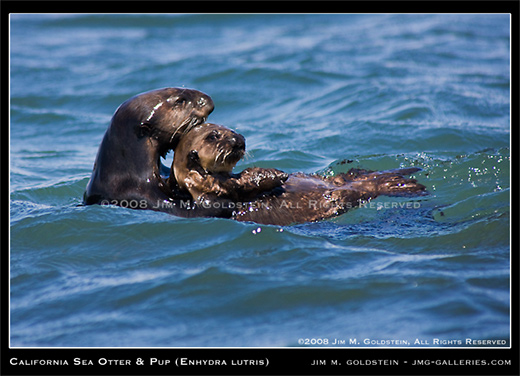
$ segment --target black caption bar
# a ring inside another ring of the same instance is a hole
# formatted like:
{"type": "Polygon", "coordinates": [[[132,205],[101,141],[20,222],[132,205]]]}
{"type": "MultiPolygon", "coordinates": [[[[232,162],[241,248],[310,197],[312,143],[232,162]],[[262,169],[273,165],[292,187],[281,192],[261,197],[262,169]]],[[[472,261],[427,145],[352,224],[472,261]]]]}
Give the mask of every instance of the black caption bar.
{"type": "Polygon", "coordinates": [[[511,349],[498,348],[456,349],[360,349],[300,348],[260,349],[256,348],[224,349],[220,348],[196,349],[103,349],[9,349],[2,354],[1,375],[106,375],[115,374],[138,375],[265,375],[269,374],[300,375],[393,375],[397,373],[404,375],[444,375],[457,374],[486,375],[518,375],[519,365],[517,357],[511,349]]]}

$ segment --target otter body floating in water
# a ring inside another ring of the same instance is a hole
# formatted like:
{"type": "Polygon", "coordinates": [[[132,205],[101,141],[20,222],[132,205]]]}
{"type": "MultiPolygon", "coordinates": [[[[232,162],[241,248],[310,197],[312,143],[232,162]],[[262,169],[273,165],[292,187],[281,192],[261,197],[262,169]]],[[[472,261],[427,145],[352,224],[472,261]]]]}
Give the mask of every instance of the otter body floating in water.
{"type": "Polygon", "coordinates": [[[232,169],[245,153],[245,140],[242,136],[222,126],[211,124],[201,124],[191,130],[189,134],[182,137],[176,150],[170,176],[169,184],[172,189],[190,193],[196,206],[209,207],[226,207],[232,209],[232,218],[242,221],[250,221],[263,224],[282,225],[316,221],[340,215],[349,209],[380,195],[401,195],[424,194],[425,186],[403,176],[419,171],[419,168],[408,168],[381,172],[353,169],[346,173],[331,177],[324,177],[299,173],[289,175],[276,169],[249,168],[238,174],[232,174],[232,169]]]}
{"type": "Polygon", "coordinates": [[[337,216],[346,212],[350,209],[359,206],[380,195],[395,196],[418,194],[425,192],[425,187],[414,180],[403,177],[421,170],[416,167],[377,172],[357,169],[353,169],[329,178],[316,175],[308,175],[300,173],[291,174],[281,188],[259,197],[248,205],[244,205],[234,214],[234,218],[241,221],[250,221],[263,224],[284,225],[317,221],[337,216]]]}
{"type": "Polygon", "coordinates": [[[92,173],[84,194],[84,204],[112,204],[134,208],[158,210],[181,216],[209,216],[222,214],[217,210],[186,210],[181,207],[179,199],[166,186],[160,175],[161,164],[160,157],[175,148],[181,136],[197,125],[203,123],[214,108],[213,99],[200,91],[181,88],[164,88],[136,95],[119,106],[115,113],[98,150],[92,173]]]}
{"type": "Polygon", "coordinates": [[[300,174],[288,174],[275,169],[249,168],[238,174],[233,174],[232,169],[245,153],[245,140],[242,136],[225,127],[204,123],[215,106],[209,96],[197,90],[178,88],[165,88],[142,93],[122,103],[116,111],[100,145],[92,173],[84,194],[84,204],[111,204],[138,209],[152,209],[183,217],[220,217],[266,224],[284,225],[321,220],[341,214],[359,203],[383,195],[421,194],[426,188],[414,180],[402,177],[418,170],[413,168],[382,172],[355,170],[330,178],[300,174]],[[162,179],[160,157],[175,149],[175,153],[170,176],[166,181],[162,179]]]}

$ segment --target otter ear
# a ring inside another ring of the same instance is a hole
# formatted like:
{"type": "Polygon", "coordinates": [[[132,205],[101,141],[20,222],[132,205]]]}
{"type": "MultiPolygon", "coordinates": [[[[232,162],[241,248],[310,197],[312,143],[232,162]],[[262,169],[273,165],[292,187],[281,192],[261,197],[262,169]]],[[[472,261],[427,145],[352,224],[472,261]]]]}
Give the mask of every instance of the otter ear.
{"type": "Polygon", "coordinates": [[[200,159],[197,151],[195,150],[191,150],[188,154],[188,159],[192,161],[195,161],[200,163],[200,159]]]}
{"type": "Polygon", "coordinates": [[[190,169],[194,169],[194,167],[196,167],[201,166],[200,161],[200,159],[197,151],[196,150],[192,150],[188,153],[187,160],[187,167],[190,169]]]}
{"type": "Polygon", "coordinates": [[[136,132],[138,137],[140,138],[150,136],[152,132],[152,126],[150,123],[146,122],[141,122],[139,126],[137,127],[136,132]]]}
{"type": "Polygon", "coordinates": [[[187,168],[190,170],[194,170],[200,173],[201,175],[205,175],[205,171],[201,164],[199,156],[197,151],[196,150],[192,150],[188,153],[187,160],[187,168]]]}

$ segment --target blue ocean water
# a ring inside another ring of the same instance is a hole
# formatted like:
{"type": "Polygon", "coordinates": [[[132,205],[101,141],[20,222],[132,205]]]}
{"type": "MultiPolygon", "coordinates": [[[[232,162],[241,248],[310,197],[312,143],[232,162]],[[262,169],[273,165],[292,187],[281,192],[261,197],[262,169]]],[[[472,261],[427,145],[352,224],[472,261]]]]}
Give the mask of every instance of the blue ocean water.
{"type": "Polygon", "coordinates": [[[115,15],[89,14],[67,15],[12,14],[10,28],[10,344],[16,347],[229,347],[282,347],[303,345],[302,338],[357,339],[360,346],[379,346],[385,340],[409,341],[458,340],[502,340],[509,346],[510,318],[510,15],[495,14],[353,15],[115,15]],[[82,205],[82,196],[91,173],[97,149],[116,107],[136,93],[167,86],[183,86],[200,90],[212,96],[216,106],[208,121],[231,127],[246,136],[248,153],[237,169],[253,166],[272,167],[291,172],[334,174],[353,167],[379,170],[418,165],[422,170],[414,176],[429,189],[430,195],[418,198],[379,198],[340,217],[316,223],[279,227],[208,218],[186,219],[150,211],[82,205]]]}

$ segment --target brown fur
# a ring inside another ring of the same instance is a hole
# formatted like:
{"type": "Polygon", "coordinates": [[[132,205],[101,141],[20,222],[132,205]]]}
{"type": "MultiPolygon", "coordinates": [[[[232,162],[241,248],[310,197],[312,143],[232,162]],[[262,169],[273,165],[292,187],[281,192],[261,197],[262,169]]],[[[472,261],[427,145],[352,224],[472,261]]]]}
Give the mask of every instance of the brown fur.
{"type": "Polygon", "coordinates": [[[215,124],[207,123],[193,128],[186,136],[182,138],[175,152],[170,176],[168,183],[172,191],[177,189],[183,192],[189,192],[196,203],[200,204],[204,202],[218,199],[234,201],[248,199],[254,199],[261,193],[272,189],[281,185],[283,181],[287,179],[287,174],[274,169],[249,168],[238,174],[232,174],[232,169],[245,153],[245,141],[244,137],[228,128],[215,124]]]}
{"type": "MultiPolygon", "coordinates": [[[[316,221],[340,215],[349,209],[380,195],[404,195],[421,194],[425,192],[425,187],[414,180],[403,177],[419,170],[415,168],[378,172],[356,169],[331,177],[324,177],[299,173],[288,175],[276,169],[249,168],[236,175],[232,174],[232,169],[245,152],[245,141],[242,136],[227,128],[213,124],[203,124],[196,127],[182,138],[175,152],[171,175],[176,177],[180,191],[189,192],[195,201],[200,204],[219,204],[234,208],[233,218],[240,221],[250,221],[264,224],[281,225],[316,221]],[[209,135],[219,133],[218,140],[209,135]]],[[[172,179],[172,189],[177,187],[172,179]]]]}

